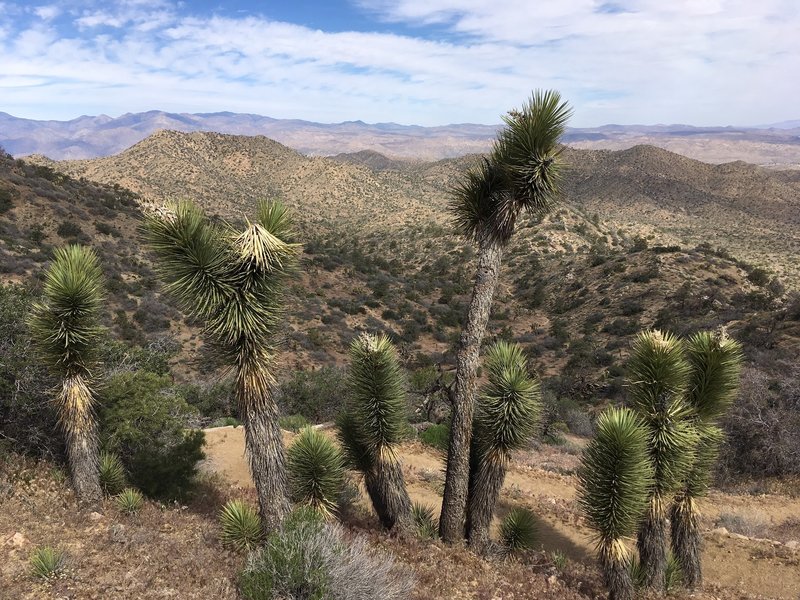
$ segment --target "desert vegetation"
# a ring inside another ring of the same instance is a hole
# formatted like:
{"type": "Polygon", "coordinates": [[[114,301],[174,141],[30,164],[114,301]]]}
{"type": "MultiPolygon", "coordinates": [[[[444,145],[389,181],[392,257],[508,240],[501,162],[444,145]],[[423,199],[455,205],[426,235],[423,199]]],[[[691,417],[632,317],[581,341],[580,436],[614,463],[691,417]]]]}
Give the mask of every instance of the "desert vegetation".
{"type": "MultiPolygon", "coordinates": [[[[718,489],[796,492],[798,397],[794,362],[800,329],[796,284],[728,250],[619,220],[596,204],[575,202],[569,175],[554,207],[559,161],[572,156],[557,143],[569,111],[556,94],[540,93],[508,116],[493,154],[434,165],[393,166],[380,172],[317,158],[313,165],[274,147],[292,179],[269,189],[289,202],[260,202],[246,193],[252,221],[241,218],[240,206],[179,204],[160,209],[118,186],[106,186],[4,156],[0,162],[0,252],[4,282],[0,289],[0,498],[10,507],[0,524],[29,531],[8,546],[25,548],[24,572],[8,562],[13,594],[69,594],[72,583],[113,596],[117,587],[146,598],[150,592],[137,575],[113,582],[52,528],[50,518],[108,557],[117,544],[152,552],[154,562],[173,566],[171,553],[210,566],[180,581],[162,571],[148,585],[192,597],[193,584],[219,598],[594,597],[709,590],[723,598],[737,585],[719,589],[713,564],[701,560],[729,532],[775,541],[757,557],[782,574],[798,563],[790,545],[800,533],[790,519],[745,520],[735,507],[717,511],[711,503],[730,500],[718,489]],[[334,192],[312,211],[290,195],[318,165],[334,192]],[[231,483],[220,448],[242,434],[250,467],[245,486],[231,483]],[[422,195],[436,187],[453,190],[450,202],[440,193],[424,210],[402,200],[407,189],[422,195]],[[343,213],[342,181],[372,201],[368,209],[343,213]],[[31,516],[39,498],[48,498],[48,522],[31,516]],[[599,571],[587,551],[597,541],[599,571]],[[79,377],[81,394],[62,391],[79,377]],[[387,189],[383,205],[374,191],[387,189]]],[[[230,139],[192,137],[222,153],[230,139]]],[[[125,554],[108,569],[117,576],[125,554]]],[[[243,176],[241,192],[257,183],[243,176]]]]}

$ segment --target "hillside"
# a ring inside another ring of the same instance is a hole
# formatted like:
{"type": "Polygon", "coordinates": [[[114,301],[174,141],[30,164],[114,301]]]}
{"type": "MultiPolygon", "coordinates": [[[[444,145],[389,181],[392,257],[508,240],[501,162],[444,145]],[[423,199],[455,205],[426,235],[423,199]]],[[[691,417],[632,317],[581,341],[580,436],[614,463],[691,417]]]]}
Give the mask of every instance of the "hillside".
{"type": "MultiPolygon", "coordinates": [[[[596,385],[612,396],[628,340],[640,328],[656,325],[682,329],[728,325],[754,338],[766,331],[771,352],[791,347],[796,332],[791,319],[781,326],[768,325],[776,319],[784,323],[786,302],[781,287],[797,288],[797,264],[792,258],[798,234],[796,175],[791,172],[774,172],[743,164],[712,166],[648,146],[621,152],[566,151],[568,168],[561,208],[541,221],[523,223],[507,256],[490,330],[491,336],[511,336],[528,346],[544,374],[553,375],[579,367],[591,393],[596,385]],[[771,282],[771,276],[754,264],[770,265],[785,283],[771,282]],[[758,191],[761,197],[757,209],[747,200],[758,191]]],[[[259,197],[279,195],[293,208],[305,245],[302,276],[292,290],[284,356],[293,369],[341,363],[354,333],[363,329],[389,330],[399,342],[411,368],[429,361],[451,364],[458,328],[468,299],[474,250],[450,232],[446,210],[447,189],[476,156],[428,163],[399,164],[369,152],[329,159],[306,157],[267,138],[198,133],[160,132],[117,156],[89,161],[43,162],[70,173],[73,182],[84,178],[125,185],[152,202],[192,196],[211,213],[239,221],[259,197]]],[[[185,348],[203,348],[196,331],[178,331],[185,348]]],[[[127,251],[143,255],[134,236],[127,251]]]]}

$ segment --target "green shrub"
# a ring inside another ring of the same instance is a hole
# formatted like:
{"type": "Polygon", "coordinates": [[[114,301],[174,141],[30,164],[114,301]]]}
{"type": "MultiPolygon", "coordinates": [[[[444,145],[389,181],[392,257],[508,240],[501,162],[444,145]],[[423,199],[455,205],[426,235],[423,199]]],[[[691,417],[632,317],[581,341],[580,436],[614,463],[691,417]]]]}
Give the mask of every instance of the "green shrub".
{"type": "Polygon", "coordinates": [[[341,369],[330,367],[325,367],[321,369],[311,371],[305,370],[295,371],[288,380],[282,382],[277,386],[275,399],[283,414],[303,414],[310,422],[319,423],[333,420],[338,413],[348,392],[345,372],[341,369]]]}
{"type": "Polygon", "coordinates": [[[125,486],[126,480],[124,467],[119,457],[115,454],[103,451],[100,455],[99,474],[101,487],[105,495],[112,496],[119,494],[125,486]]]}
{"type": "Polygon", "coordinates": [[[280,417],[279,422],[281,428],[296,433],[309,425],[308,420],[301,414],[293,414],[280,417]]]}
{"type": "Polygon", "coordinates": [[[450,431],[450,425],[447,423],[438,424],[432,425],[420,433],[420,440],[425,444],[445,453],[448,452],[450,431]]]}
{"type": "Polygon", "coordinates": [[[374,550],[360,537],[347,539],[341,527],[324,523],[316,510],[299,509],[287,518],[280,529],[270,535],[262,547],[250,554],[239,583],[241,595],[247,600],[287,600],[291,599],[320,600],[336,599],[341,600],[401,600],[409,597],[414,581],[408,572],[399,568],[391,556],[374,550]]]}
{"type": "Polygon", "coordinates": [[[50,579],[56,577],[63,572],[66,565],[66,554],[62,551],[48,546],[36,548],[31,555],[30,562],[31,571],[33,576],[40,579],[50,579]]]}
{"type": "Polygon", "coordinates": [[[133,488],[126,488],[116,496],[116,504],[120,511],[130,515],[138,513],[143,505],[143,496],[139,491],[133,488]]]}
{"type": "Polygon", "coordinates": [[[537,525],[535,517],[531,511],[523,508],[514,507],[506,516],[501,523],[500,532],[501,545],[508,551],[512,552],[532,549],[537,539],[537,525]]]}
{"type": "Polygon", "coordinates": [[[4,214],[10,210],[14,206],[14,202],[15,194],[11,189],[0,188],[0,214],[4,214]]]}
{"type": "Polygon", "coordinates": [[[60,224],[55,232],[62,238],[76,238],[82,236],[82,230],[80,226],[70,221],[65,221],[60,224]]]}
{"type": "Polygon", "coordinates": [[[190,488],[197,469],[195,464],[204,457],[202,450],[204,435],[201,430],[185,431],[185,420],[191,411],[184,399],[172,388],[169,378],[138,371],[111,375],[102,390],[99,414],[101,442],[104,449],[121,457],[128,473],[130,482],[148,496],[159,498],[175,498],[183,496],[190,488]]]}
{"type": "Polygon", "coordinates": [[[222,530],[221,538],[224,544],[231,546],[237,550],[249,550],[255,547],[262,538],[262,529],[260,517],[254,508],[240,500],[231,500],[224,505],[220,512],[219,518],[222,530]]]}

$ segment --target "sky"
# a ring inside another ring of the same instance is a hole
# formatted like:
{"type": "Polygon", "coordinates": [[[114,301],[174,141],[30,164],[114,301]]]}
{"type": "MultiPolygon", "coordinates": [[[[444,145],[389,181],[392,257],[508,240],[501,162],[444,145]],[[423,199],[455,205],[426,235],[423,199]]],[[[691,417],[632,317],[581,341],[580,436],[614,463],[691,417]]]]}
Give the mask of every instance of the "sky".
{"type": "Polygon", "coordinates": [[[158,0],[22,2],[0,0],[0,111],[24,118],[65,120],[80,116],[161,110],[172,112],[243,112],[324,122],[355,120],[424,125],[459,123],[498,123],[502,114],[523,102],[536,88],[558,89],[574,108],[573,126],[588,127],[610,123],[629,124],[757,125],[800,118],[800,0],[425,0],[284,0],[182,1],[158,0]]]}

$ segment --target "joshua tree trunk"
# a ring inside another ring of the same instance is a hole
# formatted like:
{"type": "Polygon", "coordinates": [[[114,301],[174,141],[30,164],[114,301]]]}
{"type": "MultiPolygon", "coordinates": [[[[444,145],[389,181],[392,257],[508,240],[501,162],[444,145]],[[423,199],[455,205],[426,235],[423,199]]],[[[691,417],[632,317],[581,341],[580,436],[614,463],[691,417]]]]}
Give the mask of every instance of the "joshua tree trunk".
{"type": "Polygon", "coordinates": [[[411,520],[411,502],[404,481],[401,464],[396,460],[392,459],[380,459],[374,469],[365,474],[365,485],[382,525],[388,529],[394,528],[403,531],[409,527],[411,520]]]}
{"type": "Polygon", "coordinates": [[[273,399],[270,379],[257,367],[250,368],[244,367],[239,370],[237,380],[237,395],[244,428],[246,453],[259,500],[261,518],[267,531],[275,530],[289,511],[288,486],[285,466],[286,462],[282,434],[279,424],[277,407],[273,399]]]}
{"type": "Polygon", "coordinates": [[[470,484],[466,526],[468,539],[470,547],[477,552],[484,552],[489,546],[489,532],[495,505],[505,478],[506,470],[506,461],[503,457],[487,458],[476,467],[476,471],[471,478],[470,484]]]}
{"type": "Polygon", "coordinates": [[[485,235],[479,244],[478,266],[467,318],[460,339],[460,345],[458,353],[451,428],[444,494],[440,522],[440,537],[445,541],[452,543],[462,540],[465,532],[465,513],[469,482],[469,458],[471,443],[472,425],[477,389],[476,373],[479,363],[479,353],[488,322],[493,296],[498,282],[503,250],[502,243],[485,235]]]}
{"type": "Polygon", "coordinates": [[[609,590],[609,600],[633,600],[635,592],[628,564],[628,554],[627,549],[621,540],[613,540],[608,547],[601,548],[600,557],[601,567],[606,585],[609,590]]]}
{"type": "Polygon", "coordinates": [[[77,496],[81,502],[92,503],[97,502],[103,497],[99,481],[99,455],[95,421],[92,409],[93,400],[92,393],[81,374],[64,379],[60,395],[62,420],[65,432],[67,456],[74,488],[77,496]]]}
{"type": "Polygon", "coordinates": [[[688,492],[684,491],[675,500],[671,508],[671,540],[673,553],[681,568],[684,582],[687,588],[692,589],[702,584],[701,557],[701,536],[699,526],[699,515],[695,500],[688,492]]]}
{"type": "Polygon", "coordinates": [[[643,572],[643,581],[645,586],[661,592],[664,588],[665,574],[667,561],[666,548],[666,533],[667,525],[663,501],[657,494],[650,499],[650,504],[639,530],[637,540],[637,545],[643,572]]]}

